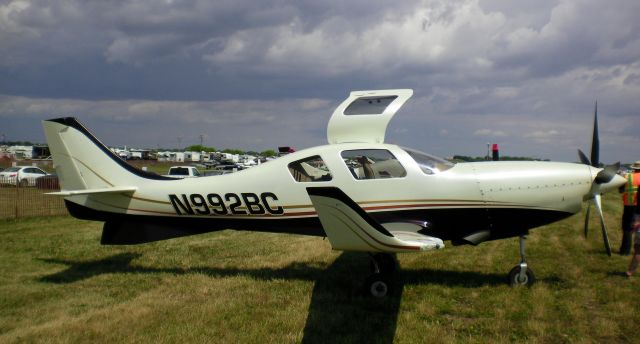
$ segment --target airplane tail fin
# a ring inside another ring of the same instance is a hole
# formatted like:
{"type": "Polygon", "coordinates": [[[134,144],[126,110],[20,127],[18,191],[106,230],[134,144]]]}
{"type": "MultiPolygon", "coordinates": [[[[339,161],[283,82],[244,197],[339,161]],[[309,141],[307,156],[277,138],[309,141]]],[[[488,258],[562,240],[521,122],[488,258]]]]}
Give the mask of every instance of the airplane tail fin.
{"type": "Polygon", "coordinates": [[[334,250],[341,250],[375,252],[400,252],[423,251],[444,248],[444,243],[438,238],[432,237],[413,232],[401,231],[389,231],[381,224],[377,222],[341,190],[335,187],[308,187],[307,191],[316,210],[321,223],[334,250]]]}
{"type": "Polygon", "coordinates": [[[47,141],[53,158],[54,166],[59,179],[62,190],[75,191],[87,190],[90,194],[92,189],[101,192],[119,187],[138,185],[141,180],[148,179],[173,179],[142,171],[128,164],[116,155],[93,135],[80,123],[74,118],[68,117],[42,121],[47,141]]]}

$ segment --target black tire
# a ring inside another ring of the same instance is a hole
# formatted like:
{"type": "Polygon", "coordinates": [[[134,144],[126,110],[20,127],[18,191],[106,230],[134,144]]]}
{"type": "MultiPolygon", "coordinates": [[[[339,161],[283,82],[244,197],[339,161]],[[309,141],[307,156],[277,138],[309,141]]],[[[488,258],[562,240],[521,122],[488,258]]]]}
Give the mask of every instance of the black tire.
{"type": "Polygon", "coordinates": [[[29,183],[27,179],[23,179],[19,182],[19,186],[22,187],[26,187],[30,184],[29,183]]]}
{"type": "Polygon", "coordinates": [[[520,277],[520,273],[521,269],[519,265],[516,265],[509,273],[509,283],[511,287],[524,286],[531,287],[535,282],[535,276],[533,271],[531,268],[527,267],[526,271],[525,276],[521,281],[520,277]]]}
{"type": "Polygon", "coordinates": [[[377,299],[381,299],[387,297],[391,292],[391,285],[388,279],[384,275],[376,273],[371,275],[367,278],[365,286],[366,288],[366,295],[377,299]]]}

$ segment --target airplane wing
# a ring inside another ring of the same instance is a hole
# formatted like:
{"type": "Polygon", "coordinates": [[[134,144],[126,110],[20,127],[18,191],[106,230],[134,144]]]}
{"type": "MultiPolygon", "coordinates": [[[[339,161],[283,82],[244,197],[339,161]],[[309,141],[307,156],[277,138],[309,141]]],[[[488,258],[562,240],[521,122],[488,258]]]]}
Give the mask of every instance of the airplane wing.
{"type": "Polygon", "coordinates": [[[443,248],[444,244],[441,239],[424,235],[400,226],[392,226],[391,231],[387,230],[384,226],[377,222],[341,190],[335,187],[308,187],[307,191],[315,208],[321,223],[334,250],[377,252],[407,252],[424,251],[443,248]]]}

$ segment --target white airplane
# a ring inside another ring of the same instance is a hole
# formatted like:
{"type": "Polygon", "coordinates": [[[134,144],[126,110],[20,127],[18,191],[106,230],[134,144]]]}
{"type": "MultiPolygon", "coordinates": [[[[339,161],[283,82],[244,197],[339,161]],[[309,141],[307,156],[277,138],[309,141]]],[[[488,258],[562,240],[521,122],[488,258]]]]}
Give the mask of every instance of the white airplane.
{"type": "MultiPolygon", "coordinates": [[[[403,252],[419,252],[444,248],[444,241],[450,241],[452,245],[477,244],[486,241],[519,236],[521,261],[508,273],[511,285],[532,285],[535,277],[525,258],[525,237],[530,229],[554,222],[580,212],[583,200],[593,200],[602,220],[600,194],[619,188],[626,180],[616,174],[616,166],[599,169],[580,151],[583,164],[547,162],[486,162],[453,164],[445,160],[411,149],[384,143],[386,128],[392,117],[414,93],[408,89],[395,90],[355,91],[336,108],[329,122],[327,133],[329,144],[299,151],[250,169],[227,175],[176,180],[142,171],[129,165],[113,153],[73,117],[42,121],[62,190],[55,194],[64,196],[67,209],[74,217],[105,222],[100,243],[109,245],[136,244],[227,229],[288,233],[327,237],[334,250],[367,252],[371,254],[373,272],[366,282],[368,292],[377,298],[387,295],[396,262],[393,254],[403,252]]],[[[594,139],[591,161],[598,165],[598,148],[594,139]]],[[[606,230],[602,221],[603,235],[607,246],[606,230]]],[[[597,116],[593,137],[597,140],[597,116]]]]}

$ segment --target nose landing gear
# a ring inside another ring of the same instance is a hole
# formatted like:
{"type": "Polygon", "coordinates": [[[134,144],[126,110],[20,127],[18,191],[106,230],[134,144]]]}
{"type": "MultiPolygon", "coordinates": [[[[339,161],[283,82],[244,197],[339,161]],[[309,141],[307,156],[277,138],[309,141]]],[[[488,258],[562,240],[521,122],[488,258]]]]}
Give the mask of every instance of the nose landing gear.
{"type": "Polygon", "coordinates": [[[522,234],[519,239],[520,247],[520,252],[521,260],[520,264],[516,265],[509,273],[509,283],[512,287],[519,286],[526,286],[530,287],[535,281],[535,276],[531,268],[529,268],[526,262],[525,251],[525,244],[526,236],[522,234]]]}

